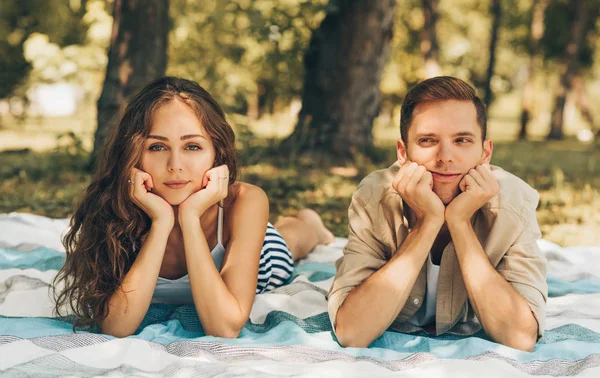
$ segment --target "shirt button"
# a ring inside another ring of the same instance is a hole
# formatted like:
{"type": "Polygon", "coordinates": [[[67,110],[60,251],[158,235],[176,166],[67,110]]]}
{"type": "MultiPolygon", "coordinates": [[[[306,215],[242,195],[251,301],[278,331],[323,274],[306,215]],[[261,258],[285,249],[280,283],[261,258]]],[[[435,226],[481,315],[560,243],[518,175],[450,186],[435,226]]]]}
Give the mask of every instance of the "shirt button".
{"type": "Polygon", "coordinates": [[[415,298],[413,301],[414,304],[417,305],[421,302],[420,301],[418,298],[415,298]]]}

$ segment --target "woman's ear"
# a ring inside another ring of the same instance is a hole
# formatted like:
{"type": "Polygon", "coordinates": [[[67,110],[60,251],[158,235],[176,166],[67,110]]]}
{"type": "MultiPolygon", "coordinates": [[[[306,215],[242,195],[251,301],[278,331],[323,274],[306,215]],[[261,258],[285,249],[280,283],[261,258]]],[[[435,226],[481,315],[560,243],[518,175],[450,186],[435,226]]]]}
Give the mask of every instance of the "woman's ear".
{"type": "Polygon", "coordinates": [[[398,139],[397,144],[397,158],[400,163],[400,164],[404,164],[408,159],[406,147],[403,140],[402,139],[398,139]]]}

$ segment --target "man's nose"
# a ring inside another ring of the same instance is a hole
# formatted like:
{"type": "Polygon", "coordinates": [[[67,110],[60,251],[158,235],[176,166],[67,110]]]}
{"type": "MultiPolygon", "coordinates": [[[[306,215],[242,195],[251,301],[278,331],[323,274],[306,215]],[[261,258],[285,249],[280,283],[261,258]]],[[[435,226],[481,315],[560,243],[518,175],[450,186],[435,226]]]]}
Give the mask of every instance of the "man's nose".
{"type": "Polygon", "coordinates": [[[440,162],[445,163],[452,162],[454,159],[454,146],[449,142],[441,142],[439,145],[437,160],[440,162]]]}

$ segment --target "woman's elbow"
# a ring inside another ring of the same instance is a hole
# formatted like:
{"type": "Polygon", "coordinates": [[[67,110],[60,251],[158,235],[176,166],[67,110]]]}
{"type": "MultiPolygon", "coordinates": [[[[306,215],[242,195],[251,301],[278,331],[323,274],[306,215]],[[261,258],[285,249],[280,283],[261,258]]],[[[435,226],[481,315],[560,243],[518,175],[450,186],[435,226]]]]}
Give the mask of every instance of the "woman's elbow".
{"type": "Polygon", "coordinates": [[[231,328],[227,329],[223,329],[213,332],[207,332],[206,334],[209,336],[224,338],[234,339],[238,337],[241,331],[241,329],[236,329],[231,328]]]}
{"type": "Polygon", "coordinates": [[[206,335],[211,336],[217,337],[234,339],[238,337],[247,321],[247,317],[242,320],[236,321],[228,325],[224,324],[219,327],[210,328],[205,330],[206,335]]]}
{"type": "Polygon", "coordinates": [[[116,327],[111,327],[106,325],[100,324],[99,325],[99,329],[102,334],[104,334],[112,336],[118,338],[122,338],[130,336],[134,334],[135,330],[130,330],[122,328],[116,327]]]}

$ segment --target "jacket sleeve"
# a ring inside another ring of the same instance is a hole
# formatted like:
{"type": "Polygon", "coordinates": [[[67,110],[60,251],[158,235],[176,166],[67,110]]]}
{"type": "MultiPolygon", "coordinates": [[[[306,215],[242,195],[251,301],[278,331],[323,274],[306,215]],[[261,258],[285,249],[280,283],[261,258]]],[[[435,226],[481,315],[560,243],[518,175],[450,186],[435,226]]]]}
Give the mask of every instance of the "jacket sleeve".
{"type": "Polygon", "coordinates": [[[348,242],[343,251],[343,255],[336,263],[336,275],[329,294],[328,303],[328,310],[333,329],[335,333],[337,312],[350,292],[372,274],[381,268],[388,260],[385,253],[385,244],[378,235],[377,226],[373,221],[380,218],[375,215],[376,207],[368,207],[355,193],[348,211],[349,219],[349,231],[348,242]]]}
{"type": "Polygon", "coordinates": [[[532,312],[538,323],[538,339],[543,335],[545,324],[546,303],[548,292],[546,277],[547,262],[536,243],[542,236],[537,222],[534,203],[527,203],[521,213],[524,226],[520,234],[500,261],[496,269],[520,294],[528,303],[532,312]]]}

